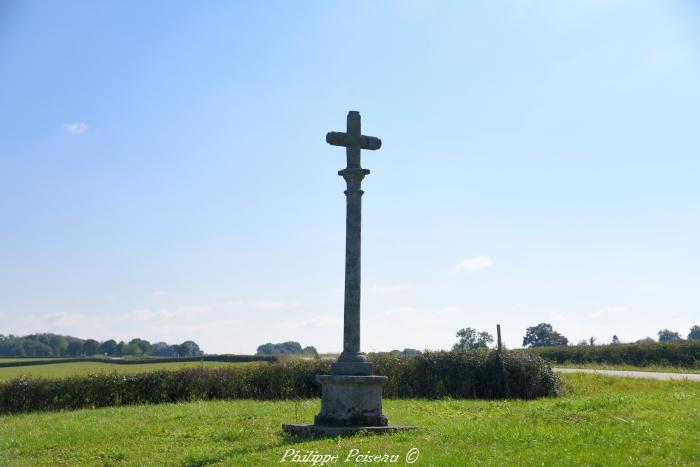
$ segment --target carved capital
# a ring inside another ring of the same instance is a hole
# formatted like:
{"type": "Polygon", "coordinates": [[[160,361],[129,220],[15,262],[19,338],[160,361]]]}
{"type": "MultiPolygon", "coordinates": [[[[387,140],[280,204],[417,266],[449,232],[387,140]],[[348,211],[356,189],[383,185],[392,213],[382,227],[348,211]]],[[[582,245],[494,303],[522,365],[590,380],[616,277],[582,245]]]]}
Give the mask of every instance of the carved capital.
{"type": "Polygon", "coordinates": [[[369,174],[369,170],[360,168],[351,168],[349,167],[338,172],[339,175],[343,176],[346,181],[347,189],[344,193],[349,197],[354,196],[360,197],[364,193],[361,189],[361,183],[364,177],[369,174]]]}
{"type": "Polygon", "coordinates": [[[364,177],[370,173],[370,170],[361,168],[354,168],[348,167],[338,172],[338,175],[342,176],[348,183],[353,182],[361,182],[364,177]]]}

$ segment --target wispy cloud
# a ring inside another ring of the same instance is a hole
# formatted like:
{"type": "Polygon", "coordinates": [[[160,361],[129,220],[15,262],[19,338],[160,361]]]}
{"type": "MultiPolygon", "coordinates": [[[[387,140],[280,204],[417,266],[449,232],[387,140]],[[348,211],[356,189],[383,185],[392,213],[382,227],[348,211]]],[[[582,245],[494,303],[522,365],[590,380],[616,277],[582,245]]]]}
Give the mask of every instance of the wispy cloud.
{"type": "Polygon", "coordinates": [[[483,254],[472,258],[468,258],[459,263],[456,267],[457,272],[466,271],[475,271],[485,269],[494,266],[494,263],[490,256],[483,254]]]}
{"type": "Polygon", "coordinates": [[[606,316],[619,315],[623,314],[627,311],[627,307],[623,306],[606,306],[589,314],[588,317],[590,319],[594,319],[606,316]]]}
{"type": "Polygon", "coordinates": [[[411,288],[411,286],[406,284],[385,284],[381,285],[372,285],[369,290],[374,293],[386,293],[397,292],[407,290],[411,288]]]}
{"type": "Polygon", "coordinates": [[[83,122],[76,122],[70,123],[63,124],[63,131],[69,134],[74,135],[78,135],[82,134],[86,132],[88,128],[87,124],[83,122]]]}

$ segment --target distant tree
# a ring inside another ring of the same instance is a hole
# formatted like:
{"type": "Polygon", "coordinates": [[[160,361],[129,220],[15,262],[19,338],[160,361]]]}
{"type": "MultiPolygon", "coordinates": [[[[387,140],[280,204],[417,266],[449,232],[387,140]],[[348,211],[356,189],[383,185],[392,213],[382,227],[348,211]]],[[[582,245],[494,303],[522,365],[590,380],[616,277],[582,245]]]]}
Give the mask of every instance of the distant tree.
{"type": "Polygon", "coordinates": [[[647,338],[640,339],[636,341],[636,343],[641,344],[652,344],[656,343],[656,340],[651,337],[645,337],[647,338]]]}
{"type": "Polygon", "coordinates": [[[120,356],[124,354],[124,349],[127,344],[123,341],[120,341],[116,346],[114,351],[114,355],[116,355],[120,356]]]}
{"type": "Polygon", "coordinates": [[[523,346],[541,347],[544,346],[564,346],[568,345],[568,339],[560,334],[553,330],[551,324],[545,323],[541,323],[536,326],[530,327],[527,328],[523,341],[523,346]]]}
{"type": "Polygon", "coordinates": [[[130,341],[129,344],[137,346],[139,349],[139,354],[145,354],[149,352],[151,347],[151,343],[146,340],[141,339],[139,338],[135,338],[130,341]]]}
{"type": "Polygon", "coordinates": [[[82,354],[83,350],[83,346],[82,342],[78,341],[70,341],[68,344],[66,351],[66,355],[73,357],[79,356],[82,354]]]}
{"type": "Polygon", "coordinates": [[[596,341],[596,338],[592,336],[589,339],[589,344],[590,346],[594,346],[596,341]]]}
{"type": "Polygon", "coordinates": [[[137,356],[143,353],[140,347],[135,343],[129,342],[131,343],[123,343],[120,348],[119,353],[124,356],[129,355],[133,355],[137,356]]]}
{"type": "Polygon", "coordinates": [[[151,349],[149,350],[149,354],[154,356],[167,357],[172,357],[175,355],[175,351],[173,347],[164,342],[157,342],[151,346],[151,349]]]}
{"type": "Polygon", "coordinates": [[[182,344],[187,346],[190,350],[190,356],[203,356],[204,352],[200,349],[199,345],[193,341],[187,341],[182,344]]]}
{"type": "Polygon", "coordinates": [[[659,342],[664,342],[662,343],[683,340],[678,332],[671,331],[667,329],[665,329],[658,332],[659,340],[659,342]]]}
{"type": "Polygon", "coordinates": [[[46,344],[38,341],[24,339],[20,338],[15,338],[19,343],[23,349],[24,356],[31,357],[37,357],[54,356],[53,349],[46,344]]]}
{"type": "Polygon", "coordinates": [[[589,341],[585,339],[582,339],[577,342],[576,346],[587,346],[589,345],[589,341]]]}
{"type": "Polygon", "coordinates": [[[613,335],[612,342],[612,344],[620,344],[620,341],[617,335],[613,335]]]}
{"type": "MultiPolygon", "coordinates": [[[[10,336],[0,341],[0,356],[5,357],[23,357],[27,356],[27,350],[20,339],[14,338],[10,336]]],[[[50,348],[47,345],[48,353],[52,352],[50,348]]],[[[37,342],[36,345],[43,345],[37,342]]]]}
{"type": "Polygon", "coordinates": [[[98,349],[99,353],[107,355],[115,355],[117,348],[117,343],[115,340],[111,339],[100,344],[99,348],[98,349]]]}
{"type": "Polygon", "coordinates": [[[186,341],[181,344],[172,346],[174,350],[178,357],[186,357],[199,356],[203,355],[203,353],[195,342],[191,341],[186,341]]]}
{"type": "Polygon", "coordinates": [[[259,346],[256,351],[258,355],[290,355],[307,353],[318,354],[317,350],[313,346],[309,346],[302,348],[298,342],[294,341],[288,341],[280,343],[267,343],[259,346]]]}
{"type": "Polygon", "coordinates": [[[700,326],[698,325],[694,325],[694,326],[690,328],[690,332],[688,335],[687,339],[690,340],[699,340],[700,338],[700,326]]]}
{"type": "Polygon", "coordinates": [[[65,356],[67,353],[68,341],[65,336],[51,334],[49,335],[48,344],[52,349],[55,356],[65,356]]]}
{"type": "Polygon", "coordinates": [[[282,353],[287,354],[296,354],[303,353],[303,349],[299,343],[294,341],[288,341],[278,345],[282,353]]]}
{"type": "Polygon", "coordinates": [[[280,355],[299,354],[303,353],[303,349],[299,343],[294,341],[289,341],[277,344],[267,343],[259,346],[256,353],[259,355],[280,355]]]}
{"type": "Polygon", "coordinates": [[[486,348],[488,344],[493,342],[493,336],[487,332],[479,332],[475,329],[468,327],[459,330],[456,335],[459,339],[457,343],[452,347],[455,349],[467,349],[486,348]]]}
{"type": "MultiPolygon", "coordinates": [[[[84,340],[73,337],[47,333],[38,333],[24,336],[0,335],[0,357],[33,357],[93,355],[97,354],[116,355],[133,355],[150,354],[153,346],[147,341],[139,338],[133,339],[127,343],[122,341],[117,344],[116,340],[111,339],[101,343],[93,339],[84,340]]],[[[193,356],[204,354],[194,341],[187,341],[180,345],[179,351],[184,355],[193,356]]],[[[156,354],[164,356],[172,356],[174,352],[171,346],[165,343],[159,343],[156,354]]]]}
{"type": "Polygon", "coordinates": [[[257,347],[256,354],[259,355],[273,355],[274,349],[274,347],[272,343],[267,343],[257,347]]]}
{"type": "Polygon", "coordinates": [[[99,346],[99,342],[93,339],[87,339],[83,344],[83,351],[84,355],[89,356],[94,356],[98,351],[99,346]]]}

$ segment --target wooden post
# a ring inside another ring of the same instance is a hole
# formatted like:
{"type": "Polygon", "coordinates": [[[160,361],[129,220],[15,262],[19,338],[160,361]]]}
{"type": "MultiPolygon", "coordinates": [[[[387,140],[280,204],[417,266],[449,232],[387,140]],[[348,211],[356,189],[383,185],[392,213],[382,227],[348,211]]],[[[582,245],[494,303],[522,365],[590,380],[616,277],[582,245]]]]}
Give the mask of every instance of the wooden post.
{"type": "Polygon", "coordinates": [[[501,330],[500,324],[497,324],[497,348],[499,353],[502,352],[501,330]]]}

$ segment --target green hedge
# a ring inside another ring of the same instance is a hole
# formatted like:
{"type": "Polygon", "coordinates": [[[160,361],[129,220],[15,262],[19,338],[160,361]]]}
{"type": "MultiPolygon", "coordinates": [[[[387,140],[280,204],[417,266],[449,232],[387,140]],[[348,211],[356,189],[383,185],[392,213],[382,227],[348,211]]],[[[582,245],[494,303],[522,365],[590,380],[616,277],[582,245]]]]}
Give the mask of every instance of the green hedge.
{"type": "Polygon", "coordinates": [[[551,363],[568,363],[583,364],[588,363],[625,364],[638,366],[659,365],[679,366],[693,368],[700,367],[700,340],[688,340],[668,343],[651,343],[617,344],[594,346],[543,347],[529,349],[551,363]]]}
{"type": "Polygon", "coordinates": [[[527,351],[507,351],[502,354],[484,349],[475,351],[425,352],[419,356],[408,357],[394,353],[372,354],[369,359],[374,362],[376,372],[389,378],[384,390],[386,397],[411,398],[439,398],[443,397],[488,399],[511,397],[529,399],[546,396],[557,396],[559,388],[559,380],[548,365],[541,358],[527,351]]]}
{"type": "MultiPolygon", "coordinates": [[[[185,368],[178,371],[163,371],[126,375],[111,373],[103,373],[57,379],[21,378],[0,383],[0,413],[10,413],[127,405],[131,404],[160,403],[216,399],[253,399],[264,400],[320,397],[320,389],[314,375],[330,373],[330,362],[321,360],[292,360],[268,365],[236,366],[225,368],[185,368]]],[[[385,398],[436,398],[448,396],[458,398],[497,398],[514,397],[527,399],[558,394],[559,381],[542,359],[528,352],[520,351],[507,352],[502,357],[495,352],[483,351],[427,352],[419,356],[409,357],[391,354],[374,354],[369,357],[375,364],[376,373],[388,376],[389,380],[384,390],[385,398]]]]}

